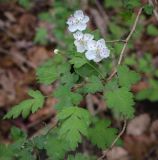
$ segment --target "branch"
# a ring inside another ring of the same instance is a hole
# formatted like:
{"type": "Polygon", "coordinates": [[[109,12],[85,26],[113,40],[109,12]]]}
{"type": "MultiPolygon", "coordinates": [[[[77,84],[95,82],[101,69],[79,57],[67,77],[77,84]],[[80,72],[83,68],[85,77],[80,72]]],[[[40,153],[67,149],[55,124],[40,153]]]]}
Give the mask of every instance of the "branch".
{"type": "Polygon", "coordinates": [[[105,151],[104,151],[102,156],[97,159],[100,160],[104,159],[109,151],[113,148],[115,144],[121,136],[122,136],[126,129],[127,123],[126,119],[125,121],[124,119],[124,124],[122,129],[118,136],[116,137],[109,148],[105,151]]]}
{"type": "Polygon", "coordinates": [[[107,43],[114,43],[119,42],[123,43],[121,42],[125,43],[125,40],[120,40],[122,39],[118,40],[110,40],[112,41],[108,40],[110,41],[104,41],[107,43]]]}
{"type": "MultiPolygon", "coordinates": [[[[133,25],[130,32],[125,40],[115,40],[110,42],[124,42],[124,44],[120,54],[119,59],[117,65],[118,66],[122,63],[123,57],[127,46],[129,41],[133,34],[135,30],[139,19],[143,9],[143,8],[142,6],[139,10],[133,25]]],[[[125,119],[124,121],[124,124],[122,129],[118,136],[116,138],[112,143],[110,147],[104,152],[103,151],[103,155],[97,160],[101,160],[105,158],[107,154],[113,147],[119,138],[122,136],[125,131],[127,123],[125,119]]],[[[115,75],[117,72],[116,68],[115,68],[108,78],[107,81],[111,80],[115,75]]]]}
{"type": "MultiPolygon", "coordinates": [[[[128,43],[135,30],[139,19],[143,9],[143,8],[142,6],[139,10],[134,23],[129,34],[126,39],[121,42],[124,42],[123,48],[122,48],[118,62],[117,66],[118,64],[119,66],[122,62],[123,57],[128,43]]],[[[107,80],[108,81],[112,79],[115,75],[117,71],[116,68],[114,70],[110,75],[107,80]]],[[[116,40],[117,43],[119,40],[116,40]]]]}

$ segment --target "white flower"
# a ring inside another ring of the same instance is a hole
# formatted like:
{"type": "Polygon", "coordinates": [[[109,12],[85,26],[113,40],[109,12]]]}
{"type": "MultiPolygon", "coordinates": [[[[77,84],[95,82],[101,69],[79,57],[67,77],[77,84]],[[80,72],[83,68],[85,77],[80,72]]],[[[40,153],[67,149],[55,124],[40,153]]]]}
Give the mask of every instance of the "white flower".
{"type": "Polygon", "coordinates": [[[93,35],[89,34],[85,33],[87,34],[83,34],[82,32],[78,31],[77,32],[73,34],[73,35],[75,39],[74,43],[77,48],[77,52],[81,53],[85,52],[88,48],[87,44],[95,37],[93,35]]]}
{"type": "Polygon", "coordinates": [[[105,43],[104,39],[101,39],[97,41],[93,40],[89,41],[88,45],[86,46],[88,46],[88,50],[85,54],[86,58],[89,60],[93,60],[95,62],[99,62],[103,59],[109,57],[110,51],[106,46],[105,43]]]}
{"type": "Polygon", "coordinates": [[[75,11],[74,15],[73,15],[68,19],[67,23],[69,26],[68,25],[68,29],[70,32],[74,32],[78,30],[81,31],[85,30],[87,26],[87,22],[89,21],[89,17],[85,15],[84,15],[82,10],[78,10],[76,11],[75,11]]]}

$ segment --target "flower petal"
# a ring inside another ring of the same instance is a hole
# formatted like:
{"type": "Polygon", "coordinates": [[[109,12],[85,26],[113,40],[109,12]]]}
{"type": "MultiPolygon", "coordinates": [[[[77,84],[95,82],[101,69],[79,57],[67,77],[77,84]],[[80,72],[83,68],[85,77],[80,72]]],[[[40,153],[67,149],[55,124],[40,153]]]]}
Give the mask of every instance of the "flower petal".
{"type": "Polygon", "coordinates": [[[100,55],[102,58],[106,58],[109,57],[110,53],[110,50],[107,48],[102,48],[104,49],[100,50],[100,55]]]}
{"type": "Polygon", "coordinates": [[[86,29],[87,25],[84,23],[78,23],[77,28],[79,31],[82,31],[86,29]]]}
{"type": "Polygon", "coordinates": [[[96,46],[97,42],[94,40],[90,40],[92,41],[88,41],[87,46],[89,51],[90,50],[96,50],[96,46]]]}
{"type": "Polygon", "coordinates": [[[101,39],[97,41],[97,47],[101,49],[102,48],[106,47],[105,44],[105,40],[103,39],[101,39]]]}
{"type": "Polygon", "coordinates": [[[98,55],[92,60],[95,62],[100,62],[103,58],[99,55],[98,55]]]}
{"type": "Polygon", "coordinates": [[[96,52],[91,50],[88,50],[85,54],[85,55],[88,60],[92,60],[96,58],[96,52]]]}
{"type": "Polygon", "coordinates": [[[82,53],[85,51],[85,46],[82,42],[81,44],[81,41],[75,40],[74,43],[77,49],[77,52],[82,53]]]}
{"type": "Polygon", "coordinates": [[[89,34],[85,33],[84,36],[84,41],[89,41],[93,39],[95,37],[91,34],[89,34]]]}
{"type": "Polygon", "coordinates": [[[74,17],[76,17],[77,19],[81,19],[85,16],[84,15],[82,10],[77,10],[76,12],[75,10],[74,17]]]}
{"type": "Polygon", "coordinates": [[[83,37],[83,33],[81,31],[77,31],[77,32],[73,34],[74,38],[77,40],[81,40],[83,37]]]}
{"type": "Polygon", "coordinates": [[[77,30],[77,26],[75,25],[69,25],[68,30],[71,32],[75,32],[77,30]]]}
{"type": "Polygon", "coordinates": [[[84,16],[82,20],[83,23],[87,23],[89,21],[89,17],[88,16],[84,16]]]}

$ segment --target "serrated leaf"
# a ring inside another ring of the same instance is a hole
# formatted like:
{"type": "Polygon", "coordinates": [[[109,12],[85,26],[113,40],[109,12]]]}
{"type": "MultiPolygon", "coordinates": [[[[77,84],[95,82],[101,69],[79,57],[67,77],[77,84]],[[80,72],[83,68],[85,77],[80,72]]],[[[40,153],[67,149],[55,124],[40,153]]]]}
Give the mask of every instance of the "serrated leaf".
{"type": "Polygon", "coordinates": [[[79,77],[77,74],[71,73],[66,73],[68,74],[64,74],[61,78],[61,83],[69,87],[73,87],[74,84],[78,81],[79,77]]]}
{"type": "Polygon", "coordinates": [[[139,100],[150,100],[152,102],[158,101],[158,93],[157,95],[158,88],[158,84],[156,80],[151,80],[149,81],[150,87],[145,89],[144,89],[140,91],[136,94],[136,99],[139,100]]]}
{"type": "Polygon", "coordinates": [[[153,26],[155,25],[150,24],[149,26],[148,24],[147,30],[147,34],[151,36],[157,36],[158,35],[158,31],[157,27],[153,26]]]}
{"type": "Polygon", "coordinates": [[[75,68],[75,72],[82,77],[85,77],[83,78],[88,77],[89,77],[93,75],[96,75],[97,77],[98,74],[92,67],[87,64],[83,65],[83,66],[79,68],[75,68]]]}
{"type": "Polygon", "coordinates": [[[127,66],[123,65],[124,66],[119,66],[118,69],[117,73],[118,73],[119,82],[120,86],[130,88],[131,86],[132,85],[136,83],[140,80],[140,78],[139,74],[134,71],[129,70],[129,68],[127,66]]]}
{"type": "Polygon", "coordinates": [[[111,123],[109,120],[99,120],[97,121],[96,121],[94,125],[90,128],[89,128],[88,132],[90,141],[95,145],[97,145],[98,148],[103,149],[104,149],[110,146],[114,140],[117,136],[117,129],[113,128],[111,128],[109,127],[111,123]],[[97,133],[99,133],[99,137],[98,135],[97,133]]]}
{"type": "Polygon", "coordinates": [[[60,55],[56,55],[51,59],[47,60],[47,61],[37,68],[36,73],[38,81],[41,83],[48,85],[52,83],[59,78],[59,77],[62,73],[66,74],[69,71],[70,67],[67,63],[64,62],[64,58],[59,54],[60,55]]]}
{"type": "Polygon", "coordinates": [[[153,6],[148,4],[144,6],[144,10],[147,15],[152,15],[153,11],[153,6]]]}
{"type": "Polygon", "coordinates": [[[82,99],[82,95],[78,93],[72,92],[71,93],[71,88],[68,86],[62,85],[60,86],[55,90],[53,94],[55,98],[56,97],[58,99],[58,103],[55,106],[56,109],[61,110],[61,109],[76,105],[78,105],[82,99]],[[67,95],[69,96],[64,96],[67,95]]]}
{"type": "Polygon", "coordinates": [[[74,56],[69,62],[71,63],[69,64],[74,64],[74,66],[75,68],[79,68],[85,64],[87,63],[87,61],[85,57],[81,56],[74,56]]]}
{"type": "Polygon", "coordinates": [[[95,160],[97,158],[91,157],[89,157],[80,153],[77,153],[75,156],[71,155],[68,156],[68,160],[95,160]]]}
{"type": "Polygon", "coordinates": [[[59,113],[58,113],[57,117],[61,124],[59,131],[59,135],[67,140],[70,146],[70,148],[74,150],[78,145],[78,143],[81,143],[81,134],[85,136],[88,134],[87,129],[90,123],[90,116],[89,112],[85,109],[80,108],[76,107],[70,107],[65,109],[64,109],[59,113]]]}
{"type": "Polygon", "coordinates": [[[11,136],[12,140],[16,141],[17,140],[21,138],[26,138],[26,136],[27,138],[26,133],[23,132],[23,131],[16,127],[12,127],[11,130],[11,136]]]}
{"type": "Polygon", "coordinates": [[[56,130],[52,130],[54,131],[46,137],[46,139],[44,147],[46,149],[47,155],[48,155],[50,160],[60,160],[64,159],[65,154],[69,149],[70,151],[70,148],[68,144],[65,139],[60,139],[57,133],[58,130],[54,129],[56,130]]]}
{"type": "Polygon", "coordinates": [[[95,93],[99,91],[102,91],[103,90],[103,86],[101,80],[96,76],[92,76],[88,78],[90,79],[86,80],[88,81],[84,87],[84,92],[87,93],[95,93]]]}
{"type": "Polygon", "coordinates": [[[110,108],[117,113],[119,113],[123,116],[127,118],[132,118],[134,113],[134,111],[133,104],[134,106],[133,94],[126,88],[119,88],[113,91],[111,91],[105,92],[105,96],[106,102],[109,108],[110,108]]]}
{"type": "Polygon", "coordinates": [[[25,118],[30,114],[30,112],[34,113],[35,112],[39,109],[43,107],[44,101],[44,97],[41,93],[41,92],[37,90],[35,91],[31,90],[27,93],[33,98],[26,100],[23,101],[17,105],[13,106],[13,107],[4,117],[4,119],[17,118],[21,113],[24,119],[25,118]]]}

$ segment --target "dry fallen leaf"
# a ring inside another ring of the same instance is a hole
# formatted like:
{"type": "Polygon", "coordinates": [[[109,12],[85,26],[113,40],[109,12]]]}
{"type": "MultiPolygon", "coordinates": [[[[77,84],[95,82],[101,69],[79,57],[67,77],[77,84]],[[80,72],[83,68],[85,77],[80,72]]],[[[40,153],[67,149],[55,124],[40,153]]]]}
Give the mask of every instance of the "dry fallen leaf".
{"type": "Polygon", "coordinates": [[[113,147],[107,154],[107,159],[110,160],[129,160],[128,152],[123,148],[121,147],[113,147]]]}
{"type": "MultiPolygon", "coordinates": [[[[150,129],[150,134],[151,138],[153,141],[157,141],[158,140],[158,120],[154,120],[156,121],[152,122],[150,129]]],[[[157,143],[158,143],[158,142],[157,142],[157,143]]]]}
{"type": "Polygon", "coordinates": [[[148,128],[150,124],[151,119],[150,118],[148,114],[142,114],[136,117],[130,121],[127,127],[127,131],[126,129],[127,134],[131,135],[136,136],[142,135],[148,128]]]}

